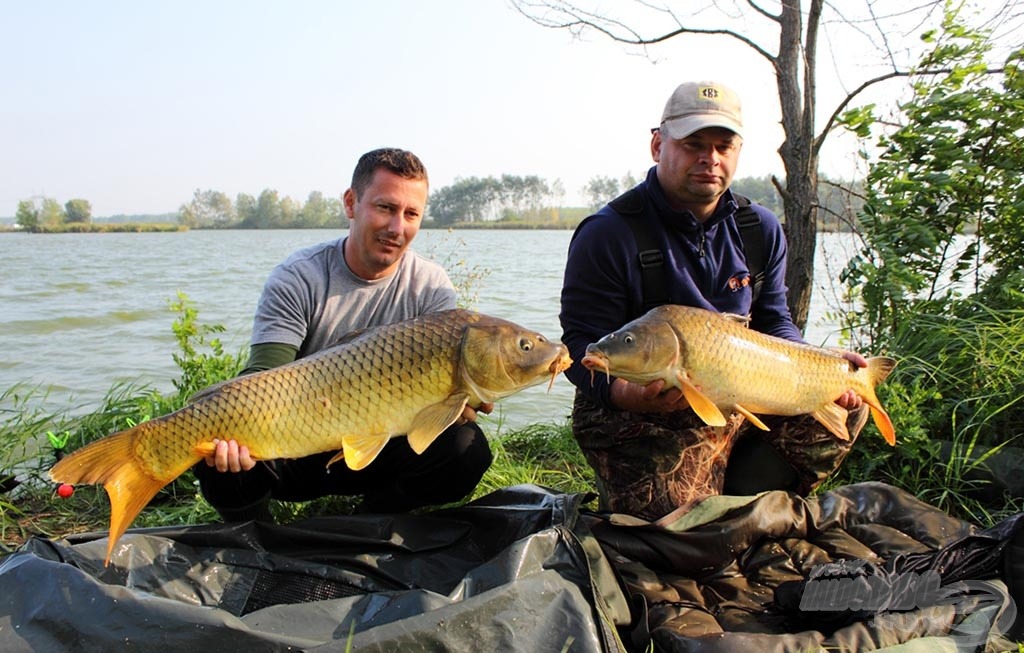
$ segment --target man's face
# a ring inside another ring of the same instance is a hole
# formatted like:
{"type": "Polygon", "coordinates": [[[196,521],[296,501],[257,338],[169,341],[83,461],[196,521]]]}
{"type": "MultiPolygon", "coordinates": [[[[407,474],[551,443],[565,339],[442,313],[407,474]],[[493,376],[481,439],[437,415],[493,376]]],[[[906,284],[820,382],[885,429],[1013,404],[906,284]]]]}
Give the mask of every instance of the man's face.
{"type": "Polygon", "coordinates": [[[742,140],[736,133],[724,128],[710,127],[698,131],[680,140],[671,139],[656,131],[652,139],[652,155],[657,164],[658,179],[670,202],[677,209],[691,209],[695,206],[713,206],[730,185],[737,166],[742,140]]]}
{"type": "Polygon", "coordinates": [[[370,280],[386,276],[394,271],[400,258],[414,238],[420,228],[428,196],[428,183],[425,179],[414,180],[404,178],[385,169],[377,169],[371,183],[357,199],[354,189],[346,189],[343,199],[346,214],[350,221],[350,231],[345,247],[345,259],[351,270],[360,277],[370,280]]]}

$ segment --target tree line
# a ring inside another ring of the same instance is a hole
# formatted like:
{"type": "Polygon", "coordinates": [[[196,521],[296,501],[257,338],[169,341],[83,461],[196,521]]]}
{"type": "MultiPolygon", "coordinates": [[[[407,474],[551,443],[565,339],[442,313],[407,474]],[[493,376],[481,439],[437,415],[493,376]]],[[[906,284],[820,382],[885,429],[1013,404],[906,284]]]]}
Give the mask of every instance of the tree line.
{"type": "MultiPolygon", "coordinates": [[[[549,181],[535,175],[523,176],[510,175],[458,178],[453,183],[432,192],[428,202],[426,219],[428,225],[443,227],[482,225],[487,223],[542,224],[569,227],[639,182],[634,176],[628,173],[621,177],[593,176],[580,190],[585,206],[568,209],[561,205],[565,193],[560,180],[549,181]]],[[[320,191],[312,191],[303,203],[269,188],[257,196],[241,193],[233,200],[223,191],[197,189],[190,201],[181,205],[177,213],[159,216],[188,229],[278,229],[335,228],[345,223],[342,201],[338,198],[327,197],[320,191]]],[[[22,229],[50,231],[76,225],[89,225],[93,219],[89,200],[73,199],[62,205],[55,199],[45,197],[37,207],[35,200],[19,201],[16,222],[22,229]]],[[[732,185],[737,191],[781,215],[782,204],[771,176],[738,178],[732,185]]],[[[844,229],[849,223],[848,195],[823,192],[823,217],[833,216],[833,222],[822,226],[831,230],[844,229]]],[[[105,218],[104,222],[125,222],[128,218],[123,219],[105,218]]]]}
{"type": "Polygon", "coordinates": [[[84,199],[72,199],[62,205],[54,198],[42,198],[41,203],[37,207],[35,199],[19,201],[15,218],[16,224],[26,230],[50,229],[59,228],[66,225],[88,225],[92,219],[92,210],[90,202],[84,199]]]}

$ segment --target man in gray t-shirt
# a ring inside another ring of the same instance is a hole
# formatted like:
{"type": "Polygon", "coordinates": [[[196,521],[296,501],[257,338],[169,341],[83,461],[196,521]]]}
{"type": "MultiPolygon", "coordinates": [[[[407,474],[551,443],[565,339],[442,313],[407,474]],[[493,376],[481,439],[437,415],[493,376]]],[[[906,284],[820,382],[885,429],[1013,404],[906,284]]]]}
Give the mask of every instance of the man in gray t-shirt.
{"type": "MultiPolygon", "coordinates": [[[[456,307],[456,292],[443,267],[407,249],[419,230],[428,195],[428,177],[420,160],[410,152],[386,147],[361,156],[343,200],[350,227],[347,237],[297,251],[270,273],[256,310],[249,359],[243,374],[270,369],[326,348],[352,331],[387,324],[456,307]]],[[[328,452],[299,459],[253,462],[246,447],[233,440],[218,441],[214,454],[193,467],[204,496],[226,521],[270,520],[269,499],[300,501],[333,494],[364,496],[362,509],[372,512],[394,512],[459,500],[471,492],[493,460],[486,437],[475,423],[476,412],[467,407],[462,420],[448,429],[424,452],[417,456],[403,439],[392,439],[370,466],[358,471],[334,464],[328,474],[326,462],[337,452],[328,452]]]]}

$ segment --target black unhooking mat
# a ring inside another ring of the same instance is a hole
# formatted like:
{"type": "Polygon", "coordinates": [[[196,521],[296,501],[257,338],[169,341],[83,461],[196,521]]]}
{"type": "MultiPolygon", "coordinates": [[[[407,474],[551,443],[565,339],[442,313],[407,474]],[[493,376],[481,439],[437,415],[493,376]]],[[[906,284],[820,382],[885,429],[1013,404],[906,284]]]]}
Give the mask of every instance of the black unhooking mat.
{"type": "Polygon", "coordinates": [[[953,518],[888,485],[869,483],[845,487],[808,500],[778,491],[754,497],[713,497],[685,515],[651,524],[623,516],[580,512],[581,498],[527,485],[504,489],[463,507],[419,515],[322,517],[282,526],[255,523],[131,530],[119,541],[108,569],[101,564],[107,542],[100,533],[54,541],[35,539],[0,562],[0,651],[134,650],[189,651],[704,651],[913,651],[1018,650],[1010,640],[1024,575],[1024,538],[1019,515],[984,531],[953,518]]]}

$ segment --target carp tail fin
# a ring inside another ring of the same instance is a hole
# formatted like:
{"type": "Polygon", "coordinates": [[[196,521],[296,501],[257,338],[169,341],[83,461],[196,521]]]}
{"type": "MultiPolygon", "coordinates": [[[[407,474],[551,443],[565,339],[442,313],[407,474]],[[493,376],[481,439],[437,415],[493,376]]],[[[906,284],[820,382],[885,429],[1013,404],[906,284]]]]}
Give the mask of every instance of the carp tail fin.
{"type": "Polygon", "coordinates": [[[894,359],[880,356],[869,358],[867,369],[870,381],[870,393],[862,399],[870,406],[871,414],[875,424],[887,443],[891,446],[895,446],[896,438],[894,427],[889,416],[882,406],[874,392],[874,387],[885,381],[898,362],[894,359]]]}
{"type": "Polygon", "coordinates": [[[896,366],[897,361],[891,357],[878,356],[867,359],[867,369],[870,380],[870,385],[874,387],[884,382],[896,366]]]}
{"type": "Polygon", "coordinates": [[[48,473],[55,482],[74,484],[102,484],[107,492],[111,506],[111,517],[107,549],[104,565],[108,567],[116,541],[121,537],[135,518],[161,488],[170,481],[153,478],[145,469],[135,455],[133,447],[138,431],[146,423],[96,441],[64,457],[48,473]]]}

